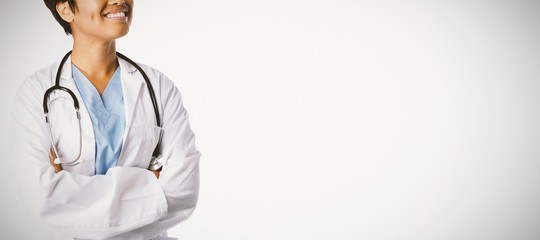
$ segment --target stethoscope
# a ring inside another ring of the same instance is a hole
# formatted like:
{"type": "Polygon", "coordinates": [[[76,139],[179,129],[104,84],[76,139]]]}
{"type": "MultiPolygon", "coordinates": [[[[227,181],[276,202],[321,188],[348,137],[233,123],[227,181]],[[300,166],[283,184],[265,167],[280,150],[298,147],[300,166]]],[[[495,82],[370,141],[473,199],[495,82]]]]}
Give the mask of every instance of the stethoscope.
{"type": "MultiPolygon", "coordinates": [[[[60,75],[61,75],[63,66],[73,51],[69,51],[63,58],[61,61],[57,71],[55,85],[50,88],[45,92],[43,100],[43,105],[45,120],[48,126],[48,132],[52,147],[56,157],[54,161],[55,164],[62,164],[68,166],[73,166],[79,164],[84,163],[84,159],[81,158],[82,150],[82,135],[81,118],[79,110],[79,103],[74,93],[69,89],[60,85],[60,75]],[[63,91],[69,94],[73,101],[77,119],[78,119],[79,137],[79,151],[75,160],[67,161],[60,159],[55,143],[52,132],[51,124],[48,115],[49,111],[48,106],[48,99],[51,93],[57,90],[63,91]]],[[[116,51],[116,55],[134,66],[142,75],[147,85],[149,94],[153,105],[157,126],[161,128],[161,119],[159,113],[158,106],[154,91],[149,79],[140,66],[124,55],[116,51]]],[[[149,168],[151,170],[158,170],[163,166],[160,160],[161,156],[160,146],[161,142],[161,132],[156,147],[153,152],[149,168]]]]}

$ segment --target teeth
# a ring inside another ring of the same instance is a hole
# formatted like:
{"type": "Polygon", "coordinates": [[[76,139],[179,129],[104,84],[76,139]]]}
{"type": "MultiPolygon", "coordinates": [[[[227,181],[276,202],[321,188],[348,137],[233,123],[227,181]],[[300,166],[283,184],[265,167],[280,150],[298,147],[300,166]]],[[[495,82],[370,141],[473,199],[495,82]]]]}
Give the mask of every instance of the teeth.
{"type": "Polygon", "coordinates": [[[125,17],[125,12],[117,12],[115,13],[110,13],[105,16],[108,18],[120,18],[125,17]]]}

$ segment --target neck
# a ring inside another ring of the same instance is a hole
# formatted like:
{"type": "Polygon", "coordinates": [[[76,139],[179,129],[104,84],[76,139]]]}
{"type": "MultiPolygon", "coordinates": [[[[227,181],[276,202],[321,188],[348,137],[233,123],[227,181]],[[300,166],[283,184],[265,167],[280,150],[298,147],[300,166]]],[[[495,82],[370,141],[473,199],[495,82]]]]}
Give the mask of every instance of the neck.
{"type": "Polygon", "coordinates": [[[81,71],[96,88],[100,94],[103,92],[108,82],[114,73],[118,66],[116,54],[115,41],[105,42],[77,41],[76,39],[74,42],[71,59],[72,63],[81,71]]]}
{"type": "Polygon", "coordinates": [[[116,55],[116,49],[114,41],[103,43],[82,43],[79,41],[74,41],[73,49],[71,59],[72,63],[78,68],[86,74],[89,74],[94,76],[105,75],[110,72],[116,70],[118,65],[116,55]]]}

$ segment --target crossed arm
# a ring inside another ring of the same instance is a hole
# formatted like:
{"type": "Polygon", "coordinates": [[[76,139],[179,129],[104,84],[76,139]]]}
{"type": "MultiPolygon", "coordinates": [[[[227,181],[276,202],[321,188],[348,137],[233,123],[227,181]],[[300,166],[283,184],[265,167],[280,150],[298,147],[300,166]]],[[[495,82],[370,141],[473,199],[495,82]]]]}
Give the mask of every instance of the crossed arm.
{"type": "MultiPolygon", "coordinates": [[[[54,163],[55,158],[56,160],[56,155],[53,150],[51,147],[49,155],[49,159],[55,173],[57,173],[63,170],[61,164],[58,164],[54,163]]],[[[151,171],[159,180],[160,172],[161,171],[155,170],[148,170],[151,171]]]]}

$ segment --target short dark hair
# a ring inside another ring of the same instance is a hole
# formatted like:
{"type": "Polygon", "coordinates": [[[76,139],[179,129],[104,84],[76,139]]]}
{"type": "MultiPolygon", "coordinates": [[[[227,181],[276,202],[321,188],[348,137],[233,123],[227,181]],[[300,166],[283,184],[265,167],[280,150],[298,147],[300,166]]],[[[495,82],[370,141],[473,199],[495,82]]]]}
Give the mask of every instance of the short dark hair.
{"type": "Polygon", "coordinates": [[[44,0],[45,5],[49,8],[54,17],[60,24],[63,28],[66,34],[68,35],[72,34],[72,31],[69,22],[64,21],[59,14],[56,9],[56,5],[59,3],[62,3],[67,1],[72,11],[75,12],[76,10],[76,5],[75,0],[44,0]]]}

